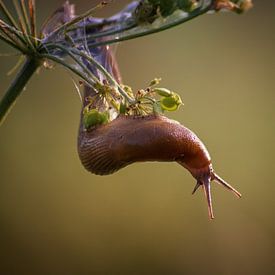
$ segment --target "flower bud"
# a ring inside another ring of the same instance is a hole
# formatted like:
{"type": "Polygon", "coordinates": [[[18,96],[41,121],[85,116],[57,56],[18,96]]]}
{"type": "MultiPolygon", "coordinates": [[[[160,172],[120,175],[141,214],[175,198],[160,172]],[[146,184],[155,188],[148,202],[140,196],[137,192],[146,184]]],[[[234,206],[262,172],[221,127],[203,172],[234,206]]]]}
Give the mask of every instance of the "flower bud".
{"type": "Polygon", "coordinates": [[[165,88],[155,88],[151,91],[155,92],[159,95],[164,97],[168,97],[172,96],[172,92],[169,90],[165,88]]]}

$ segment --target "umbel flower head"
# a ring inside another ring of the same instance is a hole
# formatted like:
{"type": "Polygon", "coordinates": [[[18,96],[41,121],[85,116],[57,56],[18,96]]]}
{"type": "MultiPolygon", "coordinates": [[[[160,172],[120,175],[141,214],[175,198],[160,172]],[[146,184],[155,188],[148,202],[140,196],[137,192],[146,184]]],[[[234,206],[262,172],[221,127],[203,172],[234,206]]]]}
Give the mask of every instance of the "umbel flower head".
{"type": "MultiPolygon", "coordinates": [[[[117,112],[121,103],[128,105],[127,108],[138,109],[136,96],[128,91],[121,85],[119,75],[116,69],[115,63],[105,62],[108,55],[104,54],[108,49],[107,45],[161,31],[183,23],[205,13],[225,9],[238,12],[247,10],[252,4],[250,0],[176,0],[172,1],[160,0],[145,0],[133,1],[125,8],[116,14],[108,18],[96,18],[92,16],[95,10],[106,6],[110,1],[103,1],[83,14],[77,16],[75,12],[75,6],[67,1],[46,20],[39,31],[36,22],[36,9],[35,0],[13,0],[16,13],[14,17],[2,0],[0,3],[0,39],[21,53],[26,59],[23,67],[0,102],[0,124],[3,119],[37,68],[43,65],[48,66],[56,63],[71,71],[87,85],[98,91],[112,91],[109,97],[107,106],[111,105],[116,106],[117,112]]],[[[162,100],[162,108],[173,101],[169,98],[162,100]]],[[[152,99],[152,104],[157,110],[156,100],[152,99]]],[[[147,99],[153,96],[147,94],[147,99]]]]}

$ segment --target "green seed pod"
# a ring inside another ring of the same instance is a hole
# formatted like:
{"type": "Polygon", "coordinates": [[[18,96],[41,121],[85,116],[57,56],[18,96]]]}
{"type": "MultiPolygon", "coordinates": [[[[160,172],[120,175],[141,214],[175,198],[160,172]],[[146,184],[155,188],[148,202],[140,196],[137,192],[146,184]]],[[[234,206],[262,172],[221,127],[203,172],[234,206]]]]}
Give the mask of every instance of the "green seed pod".
{"type": "Polygon", "coordinates": [[[103,113],[101,113],[101,121],[102,123],[100,124],[105,124],[109,122],[110,120],[109,121],[110,117],[109,114],[107,111],[103,113]]]}
{"type": "Polygon", "coordinates": [[[165,88],[155,88],[151,91],[158,93],[157,94],[164,97],[171,97],[173,94],[171,91],[165,88]]]}
{"type": "Polygon", "coordinates": [[[105,124],[109,121],[109,116],[107,112],[99,112],[98,110],[94,109],[88,111],[84,109],[83,114],[83,123],[86,129],[88,129],[94,126],[105,124]]]}
{"type": "Polygon", "coordinates": [[[159,84],[161,80],[161,78],[155,78],[150,82],[149,87],[151,87],[159,84]]]}
{"type": "Polygon", "coordinates": [[[174,93],[173,92],[172,96],[168,97],[163,97],[160,101],[161,107],[164,109],[162,110],[173,111],[177,110],[180,105],[182,105],[182,102],[180,96],[174,93]]]}

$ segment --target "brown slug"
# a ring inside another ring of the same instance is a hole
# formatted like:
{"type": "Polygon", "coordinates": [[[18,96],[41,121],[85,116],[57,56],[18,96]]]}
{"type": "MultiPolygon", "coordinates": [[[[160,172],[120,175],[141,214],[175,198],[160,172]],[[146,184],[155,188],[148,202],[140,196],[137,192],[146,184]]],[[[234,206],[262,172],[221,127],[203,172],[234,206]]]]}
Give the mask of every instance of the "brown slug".
{"type": "Polygon", "coordinates": [[[79,156],[82,163],[87,170],[98,175],[108,175],[113,173],[126,166],[135,162],[154,161],[174,161],[178,163],[189,171],[197,181],[193,194],[202,185],[207,199],[209,215],[210,219],[214,218],[213,214],[210,189],[210,183],[213,179],[233,192],[240,198],[241,194],[217,175],[214,171],[212,167],[210,156],[205,146],[193,132],[176,121],[167,118],[161,115],[135,116],[127,116],[121,115],[107,124],[94,127],[86,132],[83,128],[80,132],[78,147],[79,156]]]}
{"type": "MultiPolygon", "coordinates": [[[[145,116],[139,115],[119,115],[114,119],[108,123],[94,126],[88,129],[84,126],[83,111],[90,104],[86,99],[97,94],[95,90],[91,87],[84,85],[84,97],[78,139],[78,151],[80,159],[84,167],[92,173],[99,175],[109,175],[135,162],[155,161],[170,162],[174,161],[178,163],[189,171],[197,181],[193,193],[202,185],[207,200],[209,216],[212,220],[214,218],[212,206],[210,187],[210,182],[215,181],[228,189],[241,198],[240,193],[227,183],[215,173],[212,167],[210,155],[202,142],[193,132],[176,121],[169,119],[163,115],[153,113],[145,116]]],[[[118,83],[121,83],[121,78],[117,64],[111,50],[107,47],[101,47],[100,63],[114,76],[118,83]]],[[[100,111],[100,106],[95,104],[94,106],[100,111]]]]}

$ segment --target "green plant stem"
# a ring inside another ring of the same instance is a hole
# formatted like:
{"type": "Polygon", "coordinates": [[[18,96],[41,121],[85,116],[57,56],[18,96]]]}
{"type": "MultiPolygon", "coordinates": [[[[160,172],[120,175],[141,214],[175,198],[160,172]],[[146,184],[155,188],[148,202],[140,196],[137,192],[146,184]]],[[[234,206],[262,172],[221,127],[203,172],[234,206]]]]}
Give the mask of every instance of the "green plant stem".
{"type": "Polygon", "coordinates": [[[40,57],[46,59],[51,60],[57,63],[58,64],[60,64],[71,71],[72,72],[79,76],[82,79],[89,85],[93,86],[94,84],[88,77],[72,65],[68,63],[61,58],[57,57],[53,55],[47,54],[40,54],[40,57]]]}
{"type": "Polygon", "coordinates": [[[27,58],[22,68],[19,72],[17,76],[8,89],[3,97],[0,102],[0,125],[2,124],[6,116],[11,109],[15,102],[17,98],[23,90],[26,85],[32,76],[40,65],[40,61],[36,59],[31,58],[27,58]]]}
{"type": "Polygon", "coordinates": [[[131,104],[135,104],[136,103],[135,99],[128,95],[126,91],[121,87],[107,70],[99,63],[92,57],[88,55],[84,52],[77,49],[71,49],[71,52],[76,54],[85,58],[94,66],[105,75],[105,76],[114,86],[118,88],[119,93],[131,104]]]}
{"type": "MultiPolygon", "coordinates": [[[[119,37],[113,38],[107,38],[100,41],[93,41],[94,36],[96,37],[100,37],[100,33],[92,34],[87,36],[86,39],[87,40],[92,42],[88,43],[89,48],[90,47],[96,47],[104,45],[108,45],[136,38],[155,33],[163,31],[184,23],[204,14],[211,10],[215,1],[216,0],[210,0],[206,3],[202,3],[204,4],[202,6],[197,8],[188,14],[188,16],[180,18],[177,21],[165,23],[160,26],[157,28],[143,29],[142,25],[140,26],[135,26],[134,23],[132,27],[133,28],[129,27],[129,32],[125,34],[123,34],[119,37]],[[136,28],[136,30],[133,29],[136,28]]],[[[119,28],[116,31],[112,32],[113,35],[118,34],[121,32],[119,28]]],[[[82,38],[78,39],[75,39],[75,43],[79,43],[84,39],[82,38]]]]}
{"type": "Polygon", "coordinates": [[[19,45],[15,43],[7,37],[6,37],[0,33],[0,40],[4,41],[5,42],[10,46],[16,49],[17,50],[18,50],[24,53],[25,49],[24,49],[19,45]]]}

